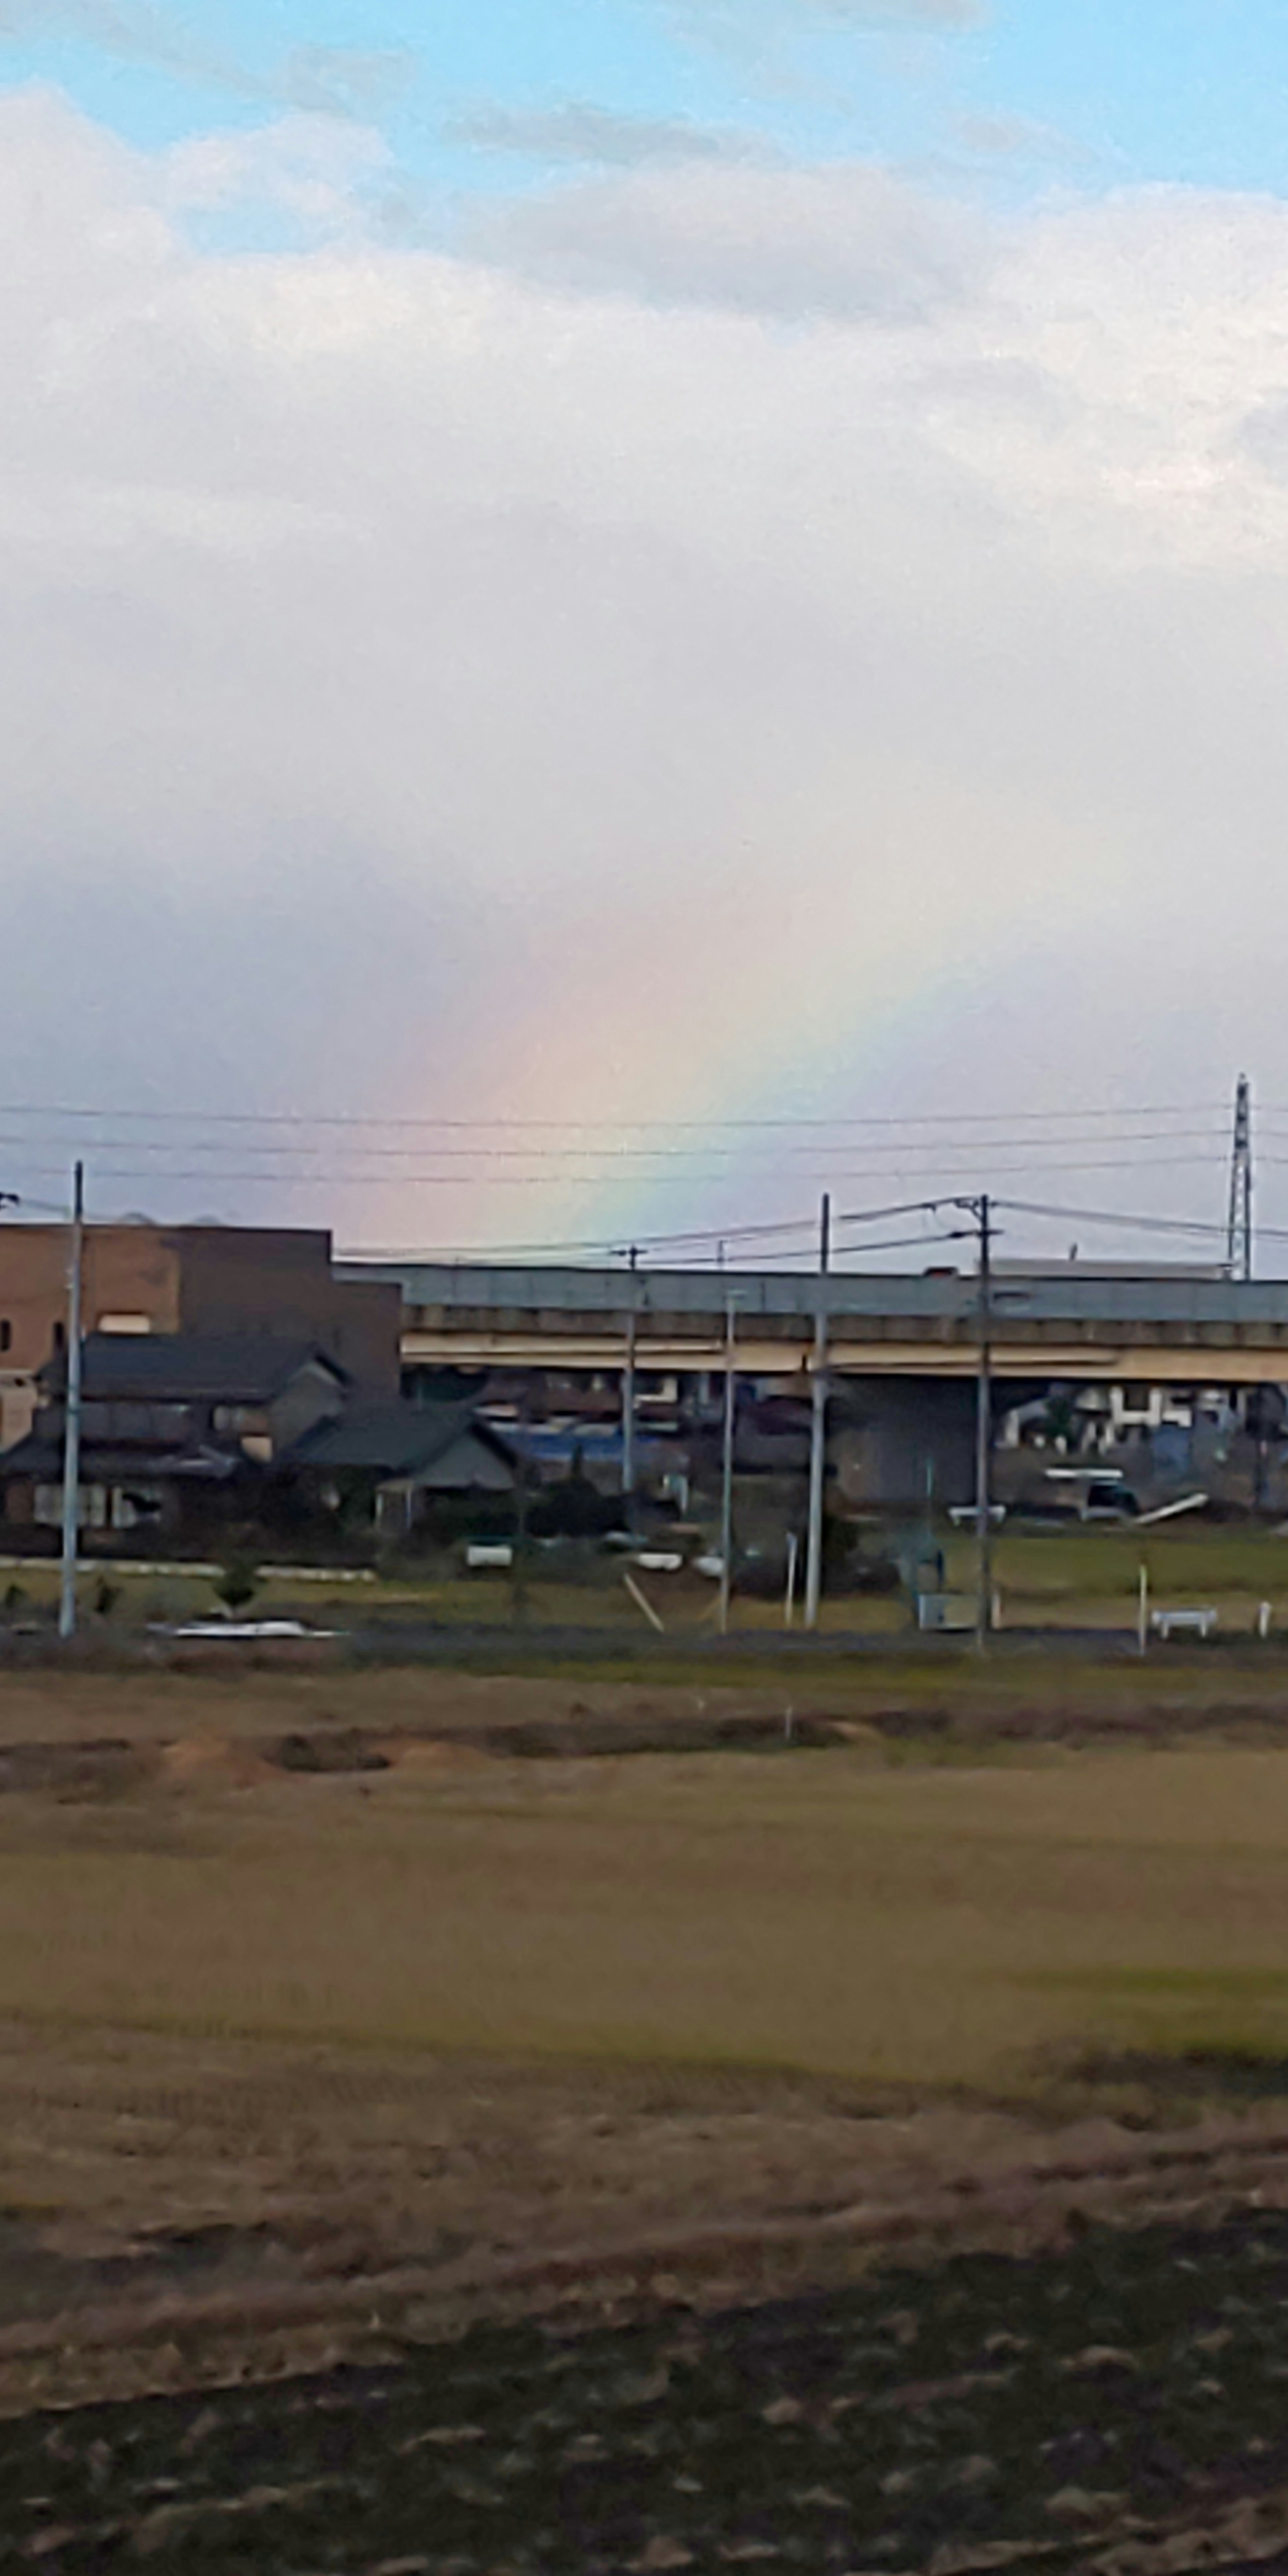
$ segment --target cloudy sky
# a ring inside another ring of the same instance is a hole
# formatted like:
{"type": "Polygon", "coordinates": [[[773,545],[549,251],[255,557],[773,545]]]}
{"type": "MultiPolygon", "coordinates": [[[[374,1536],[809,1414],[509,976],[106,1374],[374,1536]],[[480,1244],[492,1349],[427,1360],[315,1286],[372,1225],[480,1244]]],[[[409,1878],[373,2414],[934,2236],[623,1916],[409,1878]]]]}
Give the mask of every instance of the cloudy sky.
{"type": "Polygon", "coordinates": [[[350,1245],[592,1243],[801,1216],[827,1183],[854,1209],[975,1185],[1062,1206],[1219,1218],[1228,1096],[1246,1066],[1261,1102],[1261,1211],[1288,1227],[1288,12],[1271,0],[726,0],[0,0],[0,725],[6,928],[1,1184],[55,1202],[73,1144],[86,1145],[96,1208],[331,1222],[350,1245]]]}

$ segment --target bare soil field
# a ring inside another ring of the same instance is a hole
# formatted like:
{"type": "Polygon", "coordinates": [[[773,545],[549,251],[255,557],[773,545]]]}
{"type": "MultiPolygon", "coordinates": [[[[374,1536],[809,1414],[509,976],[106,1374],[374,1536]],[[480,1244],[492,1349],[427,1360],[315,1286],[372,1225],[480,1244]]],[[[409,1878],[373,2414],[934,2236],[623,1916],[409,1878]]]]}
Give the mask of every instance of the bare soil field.
{"type": "Polygon", "coordinates": [[[8,2562],[80,2576],[131,2566],[302,2576],[340,2570],[351,2576],[565,2576],[758,2565],[952,2576],[1039,2566],[1057,2576],[1181,2576],[1190,2569],[1282,2568],[1288,2551],[1288,2449],[1282,2399],[1288,2360],[1288,2219],[1253,2211],[1214,2229],[1093,2230],[1036,2260],[959,2254],[935,2271],[879,2272],[849,2289],[721,2312],[669,2312],[577,2332],[547,2324],[480,2325],[452,2342],[289,2381],[27,2417],[0,2444],[8,2562]]]}

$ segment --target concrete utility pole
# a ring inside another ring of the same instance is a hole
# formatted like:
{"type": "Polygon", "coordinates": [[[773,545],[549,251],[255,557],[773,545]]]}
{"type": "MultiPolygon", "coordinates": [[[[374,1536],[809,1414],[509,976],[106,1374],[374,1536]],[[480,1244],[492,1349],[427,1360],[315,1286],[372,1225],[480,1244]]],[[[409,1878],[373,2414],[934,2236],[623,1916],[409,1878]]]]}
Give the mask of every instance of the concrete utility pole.
{"type": "Polygon", "coordinates": [[[733,1484],[735,1440],[736,1385],[735,1298],[731,1292],[726,1299],[726,1319],[722,1486],[720,1601],[719,1614],[720,1633],[725,1636],[729,1631],[732,1585],[733,1524],[733,1484]]]}
{"type": "Polygon", "coordinates": [[[76,1630],[83,1350],[84,1168],[80,1162],[75,1165],[69,1270],[69,1304],[67,1340],[62,1515],[62,1539],[59,1634],[63,1641],[71,1639],[76,1630]]]}
{"type": "Polygon", "coordinates": [[[829,1393],[828,1376],[829,1334],[828,1287],[831,1252],[831,1197],[826,1194],[822,1199],[819,1288],[814,1351],[805,1612],[805,1627],[811,1631],[817,1629],[822,1594],[827,1415],[829,1393]]]}
{"type": "Polygon", "coordinates": [[[1253,1277],[1253,1189],[1252,1087],[1248,1077],[1240,1076],[1237,1086],[1227,1236],[1227,1260],[1231,1276],[1247,1282],[1253,1277]]]}
{"type": "Polygon", "coordinates": [[[978,1590],[976,1624],[976,1642],[979,1653],[987,1653],[992,1629],[993,1607],[991,1469],[992,1457],[992,1214],[989,1194],[983,1194],[975,1205],[980,1241],[979,1293],[979,1354],[977,1432],[977,1530],[978,1590]]]}
{"type": "Polygon", "coordinates": [[[527,1570],[529,1514],[529,1445],[530,1405],[526,1379],[520,1391],[516,1414],[516,1460],[515,1515],[511,1575],[512,1616],[515,1624],[520,1626],[526,1618],[528,1607],[527,1570]]]}
{"type": "Polygon", "coordinates": [[[992,1355],[993,1291],[992,1268],[993,1211],[989,1194],[960,1197],[948,1203],[972,1217],[978,1229],[980,1250],[977,1313],[978,1354],[976,1452],[977,1599],[976,1612],[976,1646],[981,1655],[987,1653],[993,1626],[992,1520],[991,1472],[992,1458],[992,1355]]]}
{"type": "Polygon", "coordinates": [[[627,1508],[627,1520],[631,1520],[636,1481],[636,1365],[638,1320],[636,1279],[639,1259],[638,1247],[632,1247],[629,1254],[630,1279],[625,1366],[623,1376],[622,1401],[622,1492],[627,1508]]]}

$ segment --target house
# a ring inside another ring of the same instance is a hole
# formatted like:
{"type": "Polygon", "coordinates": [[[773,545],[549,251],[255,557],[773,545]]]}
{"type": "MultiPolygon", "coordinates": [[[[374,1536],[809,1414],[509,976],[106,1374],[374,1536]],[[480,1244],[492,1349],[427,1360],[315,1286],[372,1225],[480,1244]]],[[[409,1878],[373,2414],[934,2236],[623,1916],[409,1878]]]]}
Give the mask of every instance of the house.
{"type": "MultiPolygon", "coordinates": [[[[342,1279],[336,1271],[331,1235],[325,1231],[201,1225],[161,1226],[143,1220],[86,1225],[83,1244],[83,1309],[87,1334],[127,1340],[243,1338],[317,1344],[339,1364],[352,1385],[371,1401],[392,1400],[399,1393],[401,1292],[393,1282],[342,1279]]],[[[0,1222],[0,1451],[30,1432],[42,1397],[39,1372],[65,1341],[69,1242],[67,1226],[12,1219],[0,1222]]]]}
{"type": "MultiPolygon", "coordinates": [[[[85,1528],[117,1535],[143,1530],[181,1540],[228,1516],[230,1488],[252,1509],[267,1474],[310,1432],[342,1415],[350,1390],[347,1372],[318,1345],[257,1335],[205,1336],[94,1334],[84,1344],[81,1437],[81,1518],[85,1528]]],[[[55,1529],[61,1520],[67,1357],[60,1353],[37,1373],[38,1411],[29,1435],[0,1455],[0,1503],[9,1531],[55,1529]]]]}
{"type": "Polygon", "coordinates": [[[403,1535],[415,1528],[436,1500],[504,1497],[515,1491],[516,1475],[512,1455],[503,1438],[466,1403],[402,1404],[351,1407],[338,1418],[317,1422],[296,1443],[283,1467],[312,1490],[324,1509],[337,1513],[356,1502],[363,1517],[386,1535],[403,1535]]]}

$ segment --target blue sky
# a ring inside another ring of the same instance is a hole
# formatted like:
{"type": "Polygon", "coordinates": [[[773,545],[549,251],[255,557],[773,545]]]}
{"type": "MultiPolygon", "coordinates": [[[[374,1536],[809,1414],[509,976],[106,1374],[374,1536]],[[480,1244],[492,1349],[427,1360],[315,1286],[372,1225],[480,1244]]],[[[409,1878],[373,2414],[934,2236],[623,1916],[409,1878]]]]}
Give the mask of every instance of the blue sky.
{"type": "Polygon", "coordinates": [[[1283,193],[1287,176],[1288,10],[1274,0],[978,0],[892,0],[865,25],[864,0],[360,0],[208,0],[186,9],[163,0],[21,0],[0,17],[20,32],[0,37],[0,77],[8,86],[45,78],[131,141],[153,146],[217,127],[254,127],[287,106],[333,98],[384,133],[399,170],[433,202],[461,191],[523,189],[566,162],[538,130],[529,150],[480,146],[481,117],[548,115],[572,102],[619,118],[743,129],[796,158],[884,157],[1005,194],[1168,180],[1283,193]]]}

